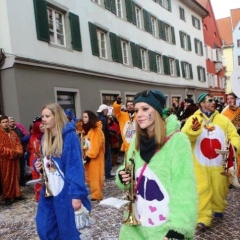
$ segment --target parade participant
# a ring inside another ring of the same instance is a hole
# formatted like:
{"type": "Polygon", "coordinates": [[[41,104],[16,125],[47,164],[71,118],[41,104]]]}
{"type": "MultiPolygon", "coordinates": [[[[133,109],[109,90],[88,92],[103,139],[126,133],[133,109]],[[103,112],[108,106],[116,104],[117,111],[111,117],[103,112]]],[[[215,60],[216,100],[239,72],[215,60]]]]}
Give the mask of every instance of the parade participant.
{"type": "Polygon", "coordinates": [[[195,228],[197,212],[197,197],[195,175],[194,176],[192,157],[190,143],[186,135],[180,132],[180,124],[175,115],[171,115],[165,119],[162,116],[164,107],[166,100],[164,94],[157,90],[147,90],[137,94],[134,99],[136,118],[136,134],[132,140],[127,155],[127,163],[125,167],[121,166],[118,171],[117,185],[123,190],[125,185],[128,189],[134,183],[135,202],[134,213],[136,219],[141,225],[131,226],[124,224],[121,227],[119,239],[125,240],[146,239],[156,240],[163,239],[193,239],[195,228]],[[126,170],[129,169],[130,158],[133,158],[134,164],[133,169],[135,177],[135,182],[130,182],[131,176],[126,170]]]}
{"type": "Polygon", "coordinates": [[[222,217],[227,205],[226,198],[228,190],[229,181],[227,177],[221,174],[224,170],[222,165],[223,155],[217,153],[214,149],[226,150],[226,140],[229,140],[236,150],[240,148],[240,139],[234,126],[229,119],[219,113],[215,108],[215,103],[213,98],[207,93],[203,93],[198,97],[198,101],[200,109],[195,112],[191,117],[189,117],[182,129],[183,132],[187,134],[190,140],[194,157],[194,164],[197,181],[198,195],[198,220],[197,229],[204,229],[211,226],[212,216],[220,218],[222,217]]]}
{"type": "MultiPolygon", "coordinates": [[[[223,110],[221,113],[222,114],[230,119],[230,120],[236,128],[239,135],[240,135],[240,106],[236,106],[236,101],[237,97],[234,93],[230,93],[228,94],[227,95],[227,104],[228,104],[223,110]]],[[[237,174],[240,179],[240,153],[237,158],[237,163],[238,167],[237,174]]]]}
{"type": "MultiPolygon", "coordinates": [[[[44,132],[44,130],[41,118],[38,118],[32,125],[32,131],[29,142],[27,146],[27,150],[29,155],[29,165],[31,172],[31,177],[33,180],[41,178],[39,173],[35,171],[34,164],[34,160],[40,157],[41,141],[42,136],[44,132]]],[[[37,202],[39,201],[40,193],[42,186],[42,184],[40,183],[36,183],[34,187],[35,199],[37,202]]]]}
{"type": "Polygon", "coordinates": [[[88,111],[84,111],[82,120],[84,121],[82,126],[83,130],[83,136],[84,140],[82,140],[85,154],[84,158],[86,162],[85,165],[86,177],[86,181],[90,188],[91,194],[91,200],[93,201],[102,200],[103,196],[103,188],[104,166],[104,158],[105,144],[104,135],[102,131],[102,125],[95,114],[91,111],[87,110],[88,111]]]}
{"type": "Polygon", "coordinates": [[[11,205],[14,199],[21,199],[21,194],[19,185],[20,169],[19,163],[19,159],[22,155],[23,151],[21,143],[18,137],[15,132],[9,129],[9,121],[7,116],[1,116],[0,119],[0,178],[2,186],[2,199],[7,206],[11,205]]]}
{"type": "Polygon", "coordinates": [[[110,137],[108,127],[108,121],[107,117],[108,111],[108,106],[104,104],[100,105],[98,110],[97,111],[98,115],[98,119],[101,121],[102,125],[102,130],[104,134],[105,142],[105,179],[112,180],[116,179],[115,178],[115,176],[111,174],[111,166],[112,162],[111,157],[111,150],[110,137]]]}
{"type": "Polygon", "coordinates": [[[82,204],[90,211],[90,203],[87,197],[88,193],[85,184],[84,170],[82,160],[79,141],[73,124],[68,122],[68,120],[62,108],[56,103],[52,103],[43,107],[42,112],[42,121],[46,129],[42,141],[42,159],[35,162],[35,167],[38,172],[42,172],[43,178],[45,183],[42,189],[38,205],[36,220],[38,234],[41,240],[56,239],[80,240],[79,233],[76,227],[75,220],[75,216],[74,212],[80,209],[82,204]]]}
{"type": "Polygon", "coordinates": [[[112,116],[108,116],[108,128],[110,136],[111,151],[112,157],[112,165],[118,165],[118,159],[119,143],[119,139],[120,129],[118,125],[114,120],[112,116]]]}
{"type": "Polygon", "coordinates": [[[117,99],[118,100],[114,102],[113,107],[113,112],[119,124],[120,129],[123,143],[122,142],[121,151],[126,152],[127,152],[128,148],[129,148],[130,142],[135,133],[135,117],[133,101],[127,100],[126,105],[126,111],[121,111],[122,103],[122,97],[118,95],[117,99]]]}

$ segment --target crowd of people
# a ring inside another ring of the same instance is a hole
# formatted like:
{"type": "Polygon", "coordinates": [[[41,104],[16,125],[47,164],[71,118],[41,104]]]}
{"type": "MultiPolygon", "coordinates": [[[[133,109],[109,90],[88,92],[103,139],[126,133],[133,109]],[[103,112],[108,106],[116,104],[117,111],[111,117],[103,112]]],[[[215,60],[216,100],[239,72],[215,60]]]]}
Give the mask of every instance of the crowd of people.
{"type": "Polygon", "coordinates": [[[9,207],[15,201],[24,199],[19,188],[24,187],[29,179],[35,180],[34,191],[35,199],[38,203],[36,219],[37,228],[40,239],[79,239],[79,233],[76,227],[74,213],[84,206],[87,210],[91,212],[91,202],[98,202],[104,198],[103,190],[104,180],[115,180],[117,185],[121,189],[132,189],[134,196],[131,200],[132,206],[131,210],[136,220],[136,224],[123,224],[119,235],[119,239],[193,239],[195,228],[203,230],[211,227],[212,217],[222,218],[227,205],[226,196],[230,187],[240,187],[238,180],[240,176],[240,107],[236,105],[236,96],[232,93],[228,94],[226,106],[216,101],[212,96],[207,93],[200,94],[196,103],[190,98],[185,99],[180,103],[166,108],[166,99],[163,93],[157,90],[146,90],[135,95],[134,100],[126,100],[126,110],[122,109],[122,97],[118,95],[110,114],[108,105],[101,104],[96,111],[85,110],[80,119],[76,119],[70,110],[64,111],[56,102],[42,107],[41,116],[34,119],[28,131],[12,117],[0,116],[0,172],[2,203],[9,207]],[[120,165],[115,176],[111,171],[114,165],[120,165]],[[124,154],[124,163],[118,160],[120,151],[124,154]],[[31,170],[26,173],[27,168],[31,170]]]}

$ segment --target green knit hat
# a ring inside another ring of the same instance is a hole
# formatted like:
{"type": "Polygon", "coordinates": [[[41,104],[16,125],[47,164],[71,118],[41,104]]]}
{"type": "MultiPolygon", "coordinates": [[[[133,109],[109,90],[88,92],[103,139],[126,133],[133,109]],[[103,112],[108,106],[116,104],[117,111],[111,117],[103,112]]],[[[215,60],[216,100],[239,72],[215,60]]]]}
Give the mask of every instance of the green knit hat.
{"type": "Polygon", "coordinates": [[[198,103],[201,103],[205,98],[208,94],[209,93],[204,93],[200,94],[200,96],[198,98],[198,103]]]}
{"type": "Polygon", "coordinates": [[[163,110],[166,103],[166,99],[165,95],[161,92],[157,90],[146,90],[142,92],[140,92],[134,96],[134,104],[138,103],[139,102],[144,102],[148,104],[153,107],[153,108],[159,112],[160,116],[162,116],[163,110]]]}

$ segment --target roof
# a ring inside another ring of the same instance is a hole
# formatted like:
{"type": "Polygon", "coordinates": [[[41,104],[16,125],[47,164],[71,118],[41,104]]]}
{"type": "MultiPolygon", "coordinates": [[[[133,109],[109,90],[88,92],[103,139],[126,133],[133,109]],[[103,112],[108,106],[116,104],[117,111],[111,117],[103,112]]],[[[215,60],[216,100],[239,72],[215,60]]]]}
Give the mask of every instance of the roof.
{"type": "Polygon", "coordinates": [[[232,23],[232,29],[236,29],[235,28],[238,23],[240,19],[240,8],[236,8],[238,9],[231,9],[230,12],[232,23]]]}
{"type": "Polygon", "coordinates": [[[232,30],[231,21],[230,17],[226,17],[228,18],[224,18],[216,20],[216,21],[218,28],[219,33],[221,38],[224,42],[225,47],[226,46],[234,44],[233,43],[232,34],[232,30]]]}
{"type": "Polygon", "coordinates": [[[205,9],[208,1],[208,0],[197,0],[197,2],[201,4],[205,9]]]}

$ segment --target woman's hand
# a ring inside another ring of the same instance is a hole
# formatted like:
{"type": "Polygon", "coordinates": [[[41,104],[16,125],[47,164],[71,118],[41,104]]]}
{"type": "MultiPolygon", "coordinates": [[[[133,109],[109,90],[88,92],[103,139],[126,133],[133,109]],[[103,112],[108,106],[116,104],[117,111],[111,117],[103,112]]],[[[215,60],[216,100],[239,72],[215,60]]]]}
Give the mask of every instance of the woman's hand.
{"type": "Polygon", "coordinates": [[[42,162],[40,158],[36,160],[38,161],[35,162],[35,167],[38,173],[39,172],[40,172],[42,168],[42,162]]]}
{"type": "Polygon", "coordinates": [[[72,199],[72,205],[74,209],[74,211],[77,211],[81,208],[82,204],[81,200],[79,199],[72,199]]]}
{"type": "Polygon", "coordinates": [[[119,171],[119,176],[120,174],[119,178],[120,176],[121,180],[124,184],[128,184],[130,181],[131,177],[129,173],[126,172],[128,171],[123,170],[125,171],[119,171]]]}

